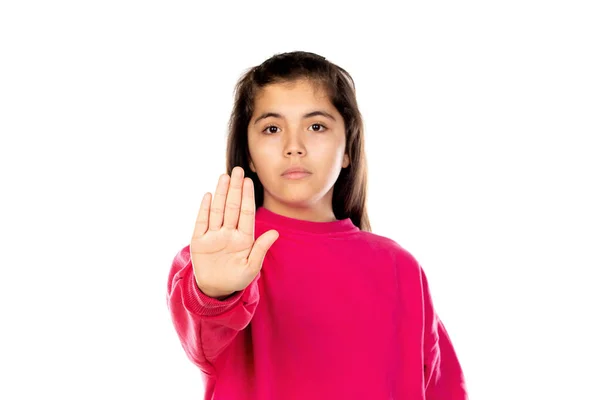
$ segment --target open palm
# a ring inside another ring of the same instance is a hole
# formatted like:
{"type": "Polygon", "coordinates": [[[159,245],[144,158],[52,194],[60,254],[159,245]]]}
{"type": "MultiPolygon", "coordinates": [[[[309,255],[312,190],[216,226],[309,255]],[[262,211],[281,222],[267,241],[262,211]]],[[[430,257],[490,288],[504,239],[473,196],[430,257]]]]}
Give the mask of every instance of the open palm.
{"type": "Polygon", "coordinates": [[[265,255],[280,234],[274,230],[267,231],[254,241],[255,217],[255,205],[253,181],[249,178],[244,178],[244,168],[235,166],[230,177],[226,174],[221,175],[216,188],[214,200],[211,205],[211,193],[206,193],[202,200],[190,246],[191,258],[196,282],[201,291],[210,297],[221,298],[246,288],[258,274],[262,266],[265,255]]]}

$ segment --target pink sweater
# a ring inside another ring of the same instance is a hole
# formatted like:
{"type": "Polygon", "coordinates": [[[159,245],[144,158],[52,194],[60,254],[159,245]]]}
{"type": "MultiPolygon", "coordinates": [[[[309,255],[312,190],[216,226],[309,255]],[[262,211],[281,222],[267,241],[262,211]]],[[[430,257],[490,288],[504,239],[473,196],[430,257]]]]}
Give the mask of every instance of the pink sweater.
{"type": "Polygon", "coordinates": [[[468,399],[461,367],[444,326],[434,310],[425,274],[415,258],[393,240],[360,230],[348,219],[329,222],[312,222],[289,218],[259,207],[256,214],[255,237],[275,228],[280,236],[266,254],[261,272],[246,289],[223,301],[207,297],[196,286],[187,245],[174,258],[168,278],[167,302],[175,329],[187,356],[202,372],[206,390],[204,400],[291,400],[296,399],[443,400],[468,399]]]}

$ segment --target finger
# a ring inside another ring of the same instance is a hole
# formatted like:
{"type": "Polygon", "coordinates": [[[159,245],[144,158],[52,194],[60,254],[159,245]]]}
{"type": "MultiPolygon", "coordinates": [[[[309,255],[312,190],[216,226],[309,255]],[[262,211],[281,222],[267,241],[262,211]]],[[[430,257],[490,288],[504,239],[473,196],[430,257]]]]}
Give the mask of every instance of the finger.
{"type": "Polygon", "coordinates": [[[202,199],[200,209],[198,213],[194,230],[192,238],[197,238],[203,235],[207,231],[209,220],[209,216],[211,200],[211,193],[205,193],[202,199]]]}
{"type": "Polygon", "coordinates": [[[253,274],[258,272],[262,267],[263,262],[266,254],[272,245],[279,237],[279,233],[275,230],[271,230],[258,237],[255,242],[248,258],[248,263],[251,270],[253,274]]]}
{"type": "Polygon", "coordinates": [[[226,200],[230,177],[226,174],[222,174],[219,178],[212,205],[210,209],[209,224],[209,230],[218,230],[221,228],[223,221],[224,209],[226,200]]]}
{"type": "Polygon", "coordinates": [[[238,221],[240,215],[240,211],[242,194],[242,186],[244,178],[244,172],[243,168],[237,166],[233,168],[226,200],[224,219],[223,227],[230,229],[237,229],[238,221]]]}
{"type": "Polygon", "coordinates": [[[247,235],[252,236],[252,240],[254,240],[255,216],[256,209],[255,209],[254,186],[251,178],[244,178],[243,183],[242,197],[240,213],[238,225],[238,230],[247,235]]]}

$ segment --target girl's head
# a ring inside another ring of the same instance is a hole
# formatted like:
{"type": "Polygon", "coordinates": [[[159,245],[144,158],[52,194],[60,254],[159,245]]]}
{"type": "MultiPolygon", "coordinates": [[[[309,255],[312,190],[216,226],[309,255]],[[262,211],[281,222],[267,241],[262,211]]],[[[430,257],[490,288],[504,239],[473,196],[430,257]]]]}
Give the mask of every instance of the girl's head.
{"type": "Polygon", "coordinates": [[[248,70],[237,83],[235,90],[235,100],[229,123],[226,167],[228,175],[236,165],[244,168],[245,174],[254,181],[256,207],[264,205],[274,211],[296,209],[314,210],[317,215],[334,215],[336,219],[350,218],[360,230],[371,231],[366,209],[367,177],[363,123],[356,99],[353,79],[344,69],[313,53],[299,51],[275,55],[261,64],[248,70]],[[300,166],[312,173],[303,179],[291,180],[282,176],[283,171],[292,166],[300,166]]]}

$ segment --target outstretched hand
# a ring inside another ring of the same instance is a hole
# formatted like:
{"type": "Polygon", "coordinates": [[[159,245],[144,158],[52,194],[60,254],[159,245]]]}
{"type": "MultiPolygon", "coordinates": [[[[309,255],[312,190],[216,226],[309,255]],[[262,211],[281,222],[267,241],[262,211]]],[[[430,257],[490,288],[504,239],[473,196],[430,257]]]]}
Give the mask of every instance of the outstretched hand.
{"type": "Polygon", "coordinates": [[[235,166],[230,177],[227,173],[220,176],[211,206],[211,193],[206,193],[202,200],[190,246],[192,264],[197,285],[204,294],[211,297],[222,298],[246,288],[258,274],[262,266],[266,253],[279,236],[278,231],[270,230],[254,240],[255,218],[256,212],[253,181],[245,176],[243,168],[235,166]]]}

